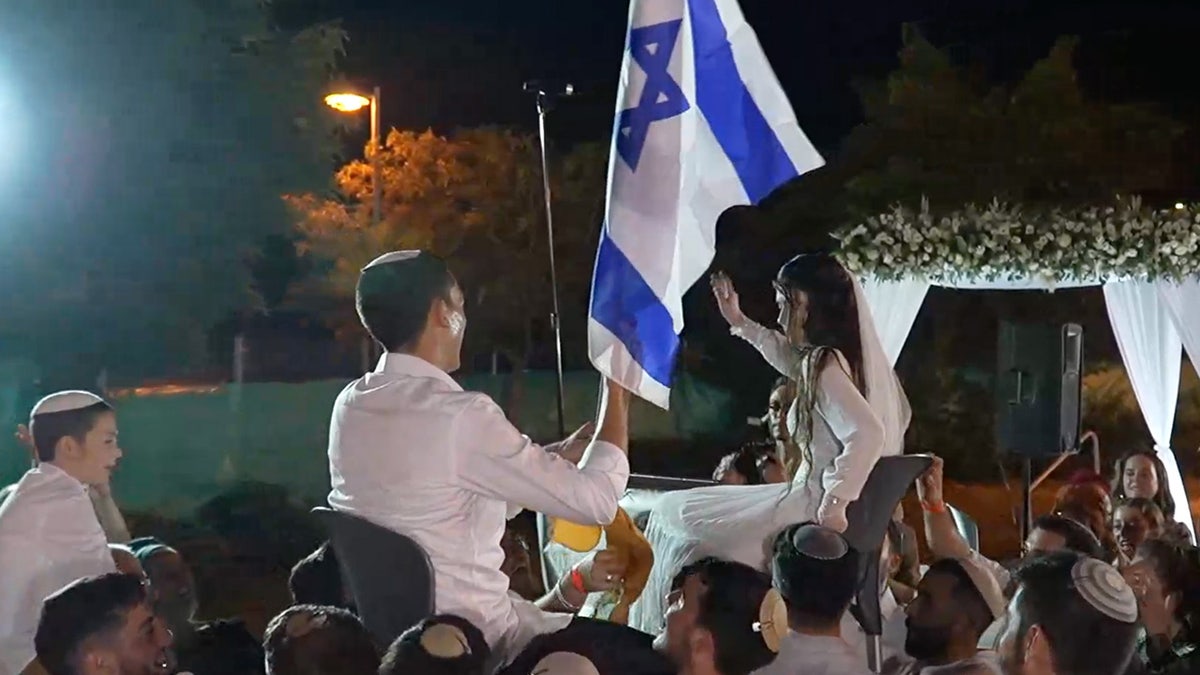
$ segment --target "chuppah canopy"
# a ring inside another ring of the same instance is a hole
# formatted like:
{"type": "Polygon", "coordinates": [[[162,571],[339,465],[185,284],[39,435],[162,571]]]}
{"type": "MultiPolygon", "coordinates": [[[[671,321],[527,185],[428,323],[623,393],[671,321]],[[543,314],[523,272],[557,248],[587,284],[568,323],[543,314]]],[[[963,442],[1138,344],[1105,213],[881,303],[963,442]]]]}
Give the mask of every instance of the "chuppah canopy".
{"type": "Polygon", "coordinates": [[[983,208],[970,207],[941,216],[932,215],[926,202],[916,211],[899,206],[837,235],[843,244],[839,256],[860,277],[886,352],[893,363],[898,358],[927,292],[932,285],[969,290],[1047,290],[1102,286],[1110,320],[1129,379],[1155,444],[1155,450],[1167,468],[1168,485],[1177,502],[1174,518],[1195,532],[1186,491],[1170,442],[1176,409],[1183,347],[1200,373],[1200,211],[1191,208],[1147,209],[1135,198],[1104,207],[1031,211],[997,202],[983,208]]]}

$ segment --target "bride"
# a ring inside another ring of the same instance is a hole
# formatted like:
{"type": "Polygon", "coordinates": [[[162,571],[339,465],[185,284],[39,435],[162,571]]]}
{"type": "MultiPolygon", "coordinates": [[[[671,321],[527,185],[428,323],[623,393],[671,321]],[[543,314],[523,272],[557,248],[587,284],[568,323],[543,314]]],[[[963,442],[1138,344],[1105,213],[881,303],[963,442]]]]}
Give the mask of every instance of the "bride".
{"type": "Polygon", "coordinates": [[[731,326],[731,333],[751,343],[775,369],[791,380],[796,396],[785,417],[792,456],[780,457],[790,482],[762,485],[722,485],[663,494],[651,513],[645,535],[653,547],[655,560],[647,586],[631,612],[630,625],[653,634],[661,630],[672,579],[683,565],[707,555],[737,561],[765,571],[772,537],[786,525],[812,520],[839,531],[846,530],[846,506],[857,498],[878,457],[900,453],[910,415],[907,400],[884,353],[859,284],[829,253],[800,254],[781,267],[774,283],[780,332],[759,325],[742,314],[737,293],[725,273],[713,274],[712,289],[722,315],[731,326]]]}

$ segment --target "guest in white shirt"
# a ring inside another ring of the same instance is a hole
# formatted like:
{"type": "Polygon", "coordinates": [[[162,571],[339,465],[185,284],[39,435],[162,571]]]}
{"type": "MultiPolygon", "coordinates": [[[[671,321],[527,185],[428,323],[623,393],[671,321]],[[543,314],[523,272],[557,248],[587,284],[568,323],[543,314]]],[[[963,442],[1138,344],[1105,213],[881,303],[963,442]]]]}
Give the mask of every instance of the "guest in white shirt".
{"type": "Polygon", "coordinates": [[[330,432],[331,507],[412,537],[427,551],[435,571],[435,611],[459,615],[479,626],[501,662],[511,661],[535,636],[565,629],[572,621],[572,614],[550,614],[508,592],[509,581],[501,569],[505,557],[501,542],[507,520],[526,508],[588,526],[612,523],[628,479],[628,393],[611,382],[607,385],[594,441],[579,464],[534,443],[512,426],[500,408],[485,394],[465,391],[447,374],[458,369],[466,321],[463,292],[443,260],[421,251],[400,251],[384,255],[362,269],[356,295],[357,310],[364,326],[386,352],[375,370],[347,386],[334,403],[330,432]]]}
{"type": "Polygon", "coordinates": [[[117,425],[114,410],[103,399],[87,392],[69,391],[53,394],[41,400],[31,412],[30,428],[40,463],[24,475],[0,510],[0,568],[4,577],[0,587],[0,675],[17,675],[34,659],[34,637],[43,600],[65,586],[81,578],[115,571],[115,564],[87,491],[89,484],[107,486],[112,471],[122,454],[117,442],[117,425]]]}
{"type": "Polygon", "coordinates": [[[784,638],[777,660],[760,671],[759,675],[855,675],[868,673],[862,658],[842,636],[842,621],[858,587],[859,575],[859,555],[837,531],[813,523],[803,523],[785,528],[775,540],[772,567],[773,582],[787,604],[791,632],[784,638]]]}
{"type": "Polygon", "coordinates": [[[885,665],[884,672],[907,675],[968,675],[1000,675],[998,659],[994,652],[981,652],[976,648],[985,630],[1005,613],[1005,598],[992,573],[969,558],[939,560],[930,567],[919,583],[917,597],[907,608],[907,636],[905,646],[908,658],[896,658],[885,665]]]}

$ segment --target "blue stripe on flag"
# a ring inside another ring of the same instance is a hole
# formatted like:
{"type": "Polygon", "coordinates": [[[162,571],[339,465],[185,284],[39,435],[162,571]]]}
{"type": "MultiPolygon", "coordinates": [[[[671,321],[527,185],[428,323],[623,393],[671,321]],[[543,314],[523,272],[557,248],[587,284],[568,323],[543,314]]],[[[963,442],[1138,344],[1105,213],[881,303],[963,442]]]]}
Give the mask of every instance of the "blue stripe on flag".
{"type": "Polygon", "coordinates": [[[591,316],[617,337],[649,377],[665,386],[669,386],[679,340],[669,312],[638,271],[605,231],[602,235],[597,256],[593,286],[591,316]]]}
{"type": "MultiPolygon", "coordinates": [[[[739,73],[715,0],[688,0],[695,59],[695,101],[720,145],[732,163],[752,204],[757,204],[778,186],[798,175],[796,167],[761,112],[739,73]]],[[[764,75],[774,77],[768,70],[764,75]]]]}

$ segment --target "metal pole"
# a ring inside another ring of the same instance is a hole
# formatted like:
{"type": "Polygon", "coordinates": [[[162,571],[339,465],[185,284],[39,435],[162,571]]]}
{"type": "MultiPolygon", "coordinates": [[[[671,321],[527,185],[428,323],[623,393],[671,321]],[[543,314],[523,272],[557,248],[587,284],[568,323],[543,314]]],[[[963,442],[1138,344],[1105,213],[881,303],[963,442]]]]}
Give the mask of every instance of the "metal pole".
{"type": "Polygon", "coordinates": [[[564,380],[559,302],[557,283],[554,240],[554,233],[552,217],[552,198],[549,172],[546,127],[546,118],[549,107],[548,97],[543,93],[539,93],[537,97],[543,185],[545,203],[552,300],[551,324],[554,333],[556,366],[556,392],[558,435],[560,439],[566,436],[564,404],[564,380]]]}
{"type": "Polygon", "coordinates": [[[374,203],[372,218],[373,225],[378,226],[382,223],[382,208],[383,186],[381,163],[380,87],[376,86],[373,91],[370,108],[371,120],[371,137],[372,155],[371,159],[373,199],[374,203]]]}
{"type": "Polygon", "coordinates": [[[1026,541],[1031,531],[1033,515],[1032,502],[1032,459],[1025,457],[1022,461],[1022,505],[1021,530],[1022,542],[1026,541]]]}

